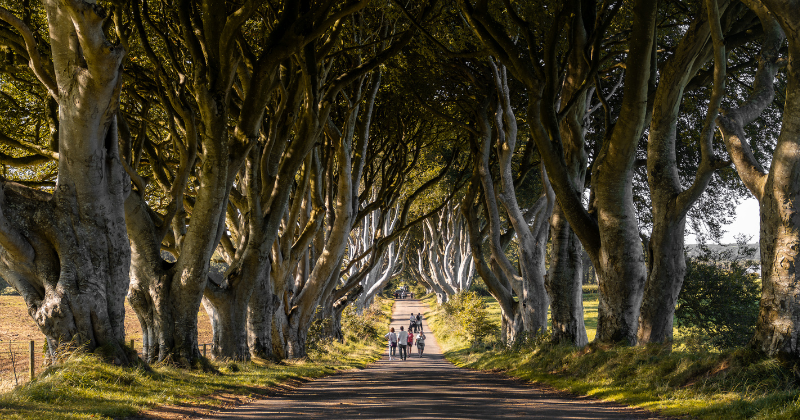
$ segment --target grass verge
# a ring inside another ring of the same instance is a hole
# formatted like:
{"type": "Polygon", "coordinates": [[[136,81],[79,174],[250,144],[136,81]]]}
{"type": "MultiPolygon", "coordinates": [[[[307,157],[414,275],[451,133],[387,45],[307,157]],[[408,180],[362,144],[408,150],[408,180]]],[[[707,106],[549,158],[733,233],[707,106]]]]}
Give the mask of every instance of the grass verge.
{"type": "MultiPolygon", "coordinates": [[[[155,366],[149,371],[142,368],[122,368],[101,362],[98,357],[90,354],[75,354],[62,364],[50,368],[33,381],[0,396],[0,419],[83,419],[116,418],[136,415],[159,406],[192,406],[214,410],[229,404],[222,396],[233,395],[255,398],[262,397],[281,384],[329,375],[339,370],[362,368],[381,357],[383,349],[382,337],[376,335],[366,339],[348,336],[343,344],[335,341],[324,343],[311,353],[308,360],[283,362],[279,364],[262,361],[240,362],[210,362],[217,372],[180,369],[168,366],[155,366]]],[[[369,313],[369,319],[360,321],[377,324],[379,332],[391,319],[393,300],[377,298],[377,308],[369,313]]]]}
{"type": "Polygon", "coordinates": [[[526,342],[507,348],[501,345],[465,346],[458,331],[454,331],[452,325],[444,325],[444,318],[436,307],[435,297],[423,299],[431,307],[427,318],[447,359],[461,367],[499,372],[515,378],[546,384],[559,389],[643,408],[671,416],[690,416],[702,419],[766,419],[787,420],[800,418],[800,384],[793,372],[772,359],[765,358],[747,349],[738,349],[724,352],[702,351],[691,351],[682,346],[673,350],[668,346],[619,347],[591,344],[583,349],[553,345],[544,340],[526,342]]]}

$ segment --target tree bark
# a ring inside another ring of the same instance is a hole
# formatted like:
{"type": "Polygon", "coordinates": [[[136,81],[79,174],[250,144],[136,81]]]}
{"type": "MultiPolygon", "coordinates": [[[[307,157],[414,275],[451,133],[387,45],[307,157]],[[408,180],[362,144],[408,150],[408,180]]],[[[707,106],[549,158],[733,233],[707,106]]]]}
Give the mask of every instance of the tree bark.
{"type": "Polygon", "coordinates": [[[550,218],[551,246],[550,268],[547,273],[547,289],[551,299],[551,311],[552,341],[558,343],[568,343],[578,347],[582,347],[589,343],[584,322],[584,312],[582,290],[582,255],[583,249],[577,237],[570,227],[559,205],[557,203],[550,218]]]}
{"type": "MultiPolygon", "coordinates": [[[[553,209],[555,198],[545,171],[542,171],[543,191],[540,197],[534,205],[534,219],[531,227],[518,205],[512,172],[512,158],[516,148],[517,132],[516,118],[512,108],[505,67],[493,66],[495,84],[498,94],[498,103],[495,115],[495,123],[498,133],[497,147],[500,163],[501,190],[498,197],[506,212],[519,241],[520,248],[519,257],[520,274],[522,282],[521,293],[521,313],[525,330],[535,335],[547,332],[547,315],[550,299],[545,286],[545,267],[547,243],[549,234],[548,220],[553,209]]],[[[506,270],[505,274],[509,277],[516,274],[506,270]]]]}
{"type": "Polygon", "coordinates": [[[796,1],[750,0],[745,3],[757,13],[762,23],[765,35],[752,94],[739,108],[725,112],[718,120],[726,146],[743,182],[759,201],[761,225],[760,237],[762,272],[762,295],[753,346],[768,355],[792,362],[800,361],[800,283],[796,266],[800,251],[800,228],[797,221],[800,202],[799,176],[800,168],[800,68],[797,64],[800,53],[800,2],[796,1]],[[773,82],[779,66],[779,51],[785,36],[788,41],[788,56],[786,97],[781,129],[769,172],[765,172],[753,155],[743,128],[754,120],[772,101],[774,94],[773,82]]]}
{"type": "Polygon", "coordinates": [[[259,275],[250,300],[248,304],[247,329],[247,342],[251,358],[266,359],[276,359],[273,347],[273,315],[276,309],[277,303],[277,296],[273,294],[270,276],[271,266],[268,259],[265,269],[259,275]]]}
{"type": "MultiPolygon", "coordinates": [[[[124,48],[112,45],[103,33],[103,10],[99,6],[77,1],[45,1],[55,74],[55,81],[37,63],[38,54],[31,54],[31,67],[58,104],[58,182],[53,196],[4,181],[0,193],[0,274],[22,294],[31,315],[47,339],[50,357],[66,347],[83,347],[90,351],[106,346],[113,362],[126,365],[131,360],[124,349],[124,299],[129,281],[130,250],[124,224],[123,203],[130,190],[130,181],[120,162],[116,121],[121,85],[121,64],[125,54],[124,48]]],[[[28,29],[17,19],[5,12],[1,17],[19,30],[28,29]]],[[[26,38],[28,51],[36,51],[35,40],[26,38]]]]}
{"type": "MultiPolygon", "coordinates": [[[[718,47],[717,61],[723,60],[715,70],[715,80],[705,124],[701,133],[701,159],[693,185],[685,191],[681,184],[675,151],[677,124],[684,90],[691,79],[705,64],[711,56],[712,49],[708,42],[712,31],[716,32],[714,42],[722,43],[719,12],[715,0],[711,0],[705,8],[713,19],[703,18],[695,20],[685,34],[673,55],[664,66],[656,93],[648,143],[648,183],[650,187],[653,216],[653,228],[648,245],[648,273],[639,320],[638,344],[670,342],[673,336],[673,319],[678,296],[681,289],[685,272],[684,239],[686,215],[708,185],[719,163],[714,155],[712,145],[714,123],[724,91],[725,73],[724,61],[725,57],[724,46],[718,47]]],[[[722,5],[726,9],[730,2],[724,1],[722,5]]]]}
{"type": "MultiPolygon", "coordinates": [[[[551,298],[551,312],[552,340],[556,343],[568,343],[578,347],[584,347],[588,342],[584,321],[582,285],[582,265],[581,256],[583,249],[578,238],[573,231],[560,204],[556,203],[549,221],[551,241],[550,266],[546,278],[547,290],[551,298]]],[[[584,12],[594,14],[594,11],[584,11],[583,6],[576,10],[575,24],[571,28],[574,46],[567,65],[562,98],[576,97],[575,105],[569,110],[559,125],[563,144],[564,161],[571,191],[576,195],[582,195],[585,189],[586,170],[588,162],[584,123],[587,112],[589,92],[579,90],[590,73],[590,65],[584,58],[583,52],[588,46],[587,20],[583,19],[584,12]]],[[[561,100],[561,111],[566,110],[567,101],[561,100]]]]}

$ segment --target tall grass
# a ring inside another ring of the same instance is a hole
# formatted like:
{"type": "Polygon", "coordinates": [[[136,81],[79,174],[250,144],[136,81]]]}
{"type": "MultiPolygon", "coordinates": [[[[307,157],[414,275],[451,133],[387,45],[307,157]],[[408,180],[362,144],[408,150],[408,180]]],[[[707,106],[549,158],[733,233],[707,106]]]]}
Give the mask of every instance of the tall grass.
{"type": "MultiPolygon", "coordinates": [[[[192,406],[208,409],[220,408],[226,403],[216,396],[231,394],[254,398],[265,395],[273,388],[288,381],[313,378],[331,374],[338,370],[364,367],[368,363],[380,358],[383,348],[378,337],[358,337],[345,331],[346,338],[344,343],[332,341],[311,353],[308,360],[273,363],[261,360],[248,362],[209,362],[210,370],[187,370],[165,365],[156,365],[151,368],[124,368],[107,364],[93,354],[74,354],[58,365],[49,368],[33,381],[0,396],[0,419],[83,419],[116,418],[136,415],[154,407],[165,405],[192,406]]],[[[378,323],[380,330],[389,323],[393,300],[376,299],[376,308],[361,323],[378,323]]]]}
{"type": "MultiPolygon", "coordinates": [[[[561,389],[636,406],[670,415],[689,415],[703,419],[737,420],[742,419],[800,419],[800,384],[792,370],[772,359],[766,358],[748,349],[738,349],[720,352],[680,346],[652,345],[632,348],[591,344],[583,349],[532,341],[510,347],[500,345],[474,347],[455,340],[440,340],[446,357],[456,365],[475,369],[501,371],[510,376],[526,380],[544,383],[561,389]]],[[[443,320],[442,311],[436,309],[435,299],[427,299],[427,303],[432,309],[427,318],[438,339],[443,320]]],[[[593,321],[587,316],[587,324],[593,321]]]]}

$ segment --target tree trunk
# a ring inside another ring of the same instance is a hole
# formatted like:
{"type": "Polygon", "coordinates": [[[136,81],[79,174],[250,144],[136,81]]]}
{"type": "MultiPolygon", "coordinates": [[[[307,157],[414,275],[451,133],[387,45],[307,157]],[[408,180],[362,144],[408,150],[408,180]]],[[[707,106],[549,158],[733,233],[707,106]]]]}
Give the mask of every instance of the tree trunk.
{"type": "MultiPolygon", "coordinates": [[[[649,1],[637,1],[633,7],[633,25],[620,115],[609,137],[604,142],[592,168],[592,183],[595,200],[590,204],[595,212],[598,236],[581,238],[591,256],[599,277],[600,300],[598,310],[597,341],[610,343],[623,342],[630,345],[636,344],[639,313],[646,276],[646,270],[636,211],[633,204],[632,182],[636,150],[644,129],[647,112],[648,87],[653,80],[656,65],[654,53],[657,4],[649,1]]],[[[595,232],[584,232],[579,229],[583,221],[571,219],[569,212],[583,209],[566,209],[568,204],[559,196],[562,207],[570,220],[570,224],[578,235],[591,235],[595,232]]],[[[557,194],[576,196],[568,192],[571,180],[563,175],[559,182],[553,181],[554,189],[558,184],[562,190],[556,190],[557,194]]],[[[554,162],[547,165],[549,173],[557,169],[554,162]]],[[[543,146],[541,137],[536,144],[543,146]]]]}
{"type": "Polygon", "coordinates": [[[235,360],[240,361],[249,360],[250,356],[246,331],[248,303],[249,297],[232,291],[228,293],[220,293],[214,298],[209,298],[207,292],[203,298],[202,303],[209,316],[213,334],[211,350],[212,357],[217,360],[235,360]]]}
{"type": "Polygon", "coordinates": [[[270,275],[271,264],[268,259],[266,266],[263,272],[259,274],[250,300],[248,304],[247,331],[247,340],[251,358],[270,359],[275,359],[275,354],[273,350],[273,316],[278,303],[277,296],[273,294],[272,289],[270,275]]]}
{"type": "Polygon", "coordinates": [[[715,129],[715,121],[724,92],[725,78],[725,54],[719,14],[730,6],[730,2],[713,0],[705,8],[711,18],[701,17],[691,24],[674,53],[663,67],[658,88],[656,92],[648,142],[648,183],[650,188],[653,220],[653,230],[647,246],[648,256],[648,275],[640,315],[637,339],[639,344],[669,342],[673,337],[673,320],[676,302],[681,289],[685,272],[684,241],[686,214],[706,189],[716,168],[721,166],[714,155],[712,143],[715,129]],[[677,125],[684,89],[692,78],[710,59],[712,50],[709,40],[714,31],[714,51],[716,56],[714,84],[704,125],[700,134],[701,157],[693,184],[687,190],[682,187],[675,152],[677,125]]]}
{"type": "Polygon", "coordinates": [[[170,295],[174,264],[163,260],[160,254],[160,244],[156,238],[157,234],[147,212],[147,206],[138,191],[133,191],[125,201],[125,214],[132,255],[132,264],[130,272],[130,285],[128,293],[128,300],[137,316],[143,331],[143,357],[150,364],[164,359],[174,346],[174,339],[171,328],[172,322],[171,302],[170,295]]]}
{"type": "MultiPolygon", "coordinates": [[[[583,249],[578,238],[573,231],[560,204],[556,203],[549,219],[552,249],[550,259],[550,266],[546,279],[546,286],[551,298],[551,315],[552,341],[556,343],[568,343],[578,347],[584,347],[588,342],[584,321],[582,285],[582,255],[583,249]]],[[[587,48],[588,34],[587,22],[583,17],[584,13],[594,14],[593,10],[581,10],[575,24],[570,29],[574,45],[572,53],[569,57],[568,65],[561,98],[570,98],[577,95],[575,104],[562,121],[559,128],[564,146],[563,152],[570,189],[575,195],[584,195],[588,156],[586,151],[585,120],[591,94],[585,91],[581,92],[581,86],[590,73],[590,65],[584,58],[583,51],[587,48]]],[[[565,110],[567,103],[561,100],[561,111],[565,110]]]]}
{"type": "Polygon", "coordinates": [[[797,210],[800,200],[798,175],[800,168],[800,67],[796,64],[800,56],[800,13],[797,1],[779,2],[772,0],[757,1],[752,0],[745,3],[758,14],[765,35],[751,96],[739,107],[723,113],[717,121],[728,151],[744,184],[760,202],[760,236],[762,275],[762,295],[753,346],[771,356],[796,362],[800,357],[800,286],[796,267],[800,234],[797,210]],[[784,39],[788,39],[788,55],[786,97],[781,129],[768,174],[755,158],[745,133],[744,128],[758,117],[773,100],[775,92],[773,83],[779,67],[779,54],[784,39]]]}
{"type": "Polygon", "coordinates": [[[306,342],[307,340],[308,326],[300,322],[300,317],[296,316],[289,319],[289,323],[286,326],[284,333],[285,358],[293,360],[302,359],[307,357],[307,349],[306,342]]]}
{"type": "Polygon", "coordinates": [[[81,2],[77,4],[46,1],[47,18],[53,55],[54,81],[45,73],[34,71],[58,104],[58,182],[53,196],[4,181],[0,193],[0,274],[22,294],[31,315],[47,339],[51,357],[62,347],[81,346],[90,351],[106,346],[113,362],[126,365],[130,360],[124,349],[124,300],[129,280],[130,250],[124,224],[123,202],[130,191],[130,180],[120,163],[116,121],[121,85],[121,64],[125,54],[124,48],[112,45],[104,36],[100,7],[93,8],[81,2]]]}
{"type": "Polygon", "coordinates": [[[547,276],[547,283],[548,292],[552,298],[551,309],[552,341],[556,343],[569,343],[580,348],[589,343],[584,322],[584,308],[582,302],[582,254],[583,250],[580,243],[561,210],[560,205],[556,204],[550,219],[552,248],[551,252],[550,267],[547,276]]]}
{"type": "Polygon", "coordinates": [[[213,333],[212,354],[215,359],[249,360],[250,356],[247,337],[248,313],[254,288],[261,282],[260,277],[270,269],[269,258],[269,243],[263,239],[261,229],[262,223],[247,224],[251,227],[244,253],[234,266],[229,267],[225,274],[227,278],[219,284],[210,280],[204,293],[203,304],[211,320],[213,333]]]}
{"type": "Polygon", "coordinates": [[[671,342],[673,338],[673,323],[675,308],[686,271],[684,249],[685,217],[674,223],[663,221],[654,225],[652,235],[650,239],[650,252],[648,260],[648,276],[641,308],[638,338],[639,344],[671,342]]]}
{"type": "MultiPolygon", "coordinates": [[[[800,165],[800,11],[798,1],[782,2],[764,0],[763,2],[783,29],[788,41],[788,56],[786,96],[781,130],[772,160],[770,171],[764,183],[763,194],[759,197],[761,221],[762,296],[760,304],[760,311],[753,343],[758,349],[769,355],[793,362],[800,361],[800,275],[797,269],[800,251],[800,165]]],[[[761,64],[765,67],[764,82],[771,87],[780,43],[767,45],[762,52],[761,64]]],[[[754,98],[760,92],[754,88],[754,98]]]]}
{"type": "MultiPolygon", "coordinates": [[[[461,210],[464,215],[468,232],[469,242],[476,270],[483,280],[491,294],[497,300],[501,310],[501,340],[507,344],[512,344],[524,327],[523,321],[520,311],[520,303],[514,300],[511,287],[502,270],[497,266],[497,262],[493,260],[491,269],[484,257],[481,245],[483,241],[482,234],[479,227],[478,217],[475,203],[481,186],[481,181],[477,166],[474,164],[472,177],[468,191],[461,203],[461,210]]],[[[473,158],[477,161],[477,156],[473,158]]]]}
{"type": "Polygon", "coordinates": [[[606,243],[604,247],[606,251],[599,261],[599,297],[597,334],[596,338],[599,342],[612,343],[623,342],[628,345],[635,345],[638,327],[638,319],[646,275],[643,252],[634,221],[628,221],[624,219],[633,215],[632,211],[626,215],[609,216],[609,220],[616,220],[603,228],[606,243]]]}
{"type": "Polygon", "coordinates": [[[501,312],[501,342],[509,344],[514,343],[519,335],[525,330],[524,320],[520,311],[516,310],[512,311],[505,311],[501,312]]]}

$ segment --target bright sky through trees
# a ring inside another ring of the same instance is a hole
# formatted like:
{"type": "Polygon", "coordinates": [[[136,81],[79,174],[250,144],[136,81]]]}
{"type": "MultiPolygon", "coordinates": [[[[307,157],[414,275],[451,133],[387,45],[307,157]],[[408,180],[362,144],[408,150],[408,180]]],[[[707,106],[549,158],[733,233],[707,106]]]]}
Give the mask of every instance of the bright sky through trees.
{"type": "MultiPolygon", "coordinates": [[[[735,236],[741,233],[751,237],[748,243],[755,243],[758,241],[759,227],[759,208],[757,199],[750,197],[741,202],[736,209],[736,216],[734,222],[725,227],[726,233],[723,235],[722,244],[731,244],[736,243],[735,236]]],[[[696,244],[697,240],[695,235],[691,234],[687,231],[686,240],[686,244],[696,244]]]]}

